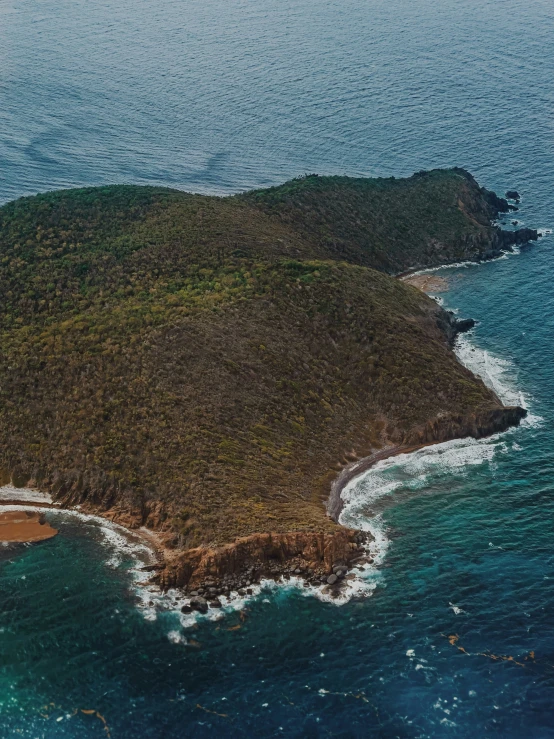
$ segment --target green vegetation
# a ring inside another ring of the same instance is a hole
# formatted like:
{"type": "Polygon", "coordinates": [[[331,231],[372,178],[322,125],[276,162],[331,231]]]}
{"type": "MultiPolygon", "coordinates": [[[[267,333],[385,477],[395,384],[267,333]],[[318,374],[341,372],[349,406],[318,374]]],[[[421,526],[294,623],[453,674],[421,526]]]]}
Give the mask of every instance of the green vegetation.
{"type": "Polygon", "coordinates": [[[0,468],[20,484],[32,479],[65,501],[110,510],[122,520],[148,524],[164,531],[177,546],[221,543],[252,532],[334,528],[323,512],[331,481],[343,464],[444,414],[465,415],[499,405],[484,385],[458,364],[447,343],[445,313],[424,294],[374,269],[396,273],[410,267],[478,255],[490,242],[492,209],[483,190],[462,170],[421,173],[407,180],[358,180],[310,176],[278,187],[229,198],[204,197],[158,188],[117,186],[50,193],[13,202],[0,209],[0,468]]]}

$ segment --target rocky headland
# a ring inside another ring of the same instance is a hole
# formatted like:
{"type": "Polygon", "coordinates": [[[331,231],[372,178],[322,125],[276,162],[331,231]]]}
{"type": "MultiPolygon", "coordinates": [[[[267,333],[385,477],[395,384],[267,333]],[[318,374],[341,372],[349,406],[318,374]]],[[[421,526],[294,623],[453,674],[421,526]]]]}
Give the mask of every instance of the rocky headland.
{"type": "Polygon", "coordinates": [[[494,393],[458,362],[451,348],[456,334],[473,326],[472,320],[458,321],[418,289],[394,277],[410,271],[460,261],[489,259],[539,236],[534,230],[502,231],[493,221],[515,207],[482,187],[463,169],[423,172],[403,180],[307,176],[281,186],[228,198],[205,197],[159,188],[119,186],[63,191],[19,200],[0,208],[0,482],[50,491],[57,503],[98,514],[131,528],[147,527],[156,533],[164,559],[152,568],[152,578],[164,588],[177,586],[217,607],[217,597],[238,589],[245,592],[263,577],[298,577],[333,590],[366,560],[367,535],[337,525],[342,485],[379,457],[454,438],[489,435],[520,422],[525,410],[504,407],[494,393]]]}

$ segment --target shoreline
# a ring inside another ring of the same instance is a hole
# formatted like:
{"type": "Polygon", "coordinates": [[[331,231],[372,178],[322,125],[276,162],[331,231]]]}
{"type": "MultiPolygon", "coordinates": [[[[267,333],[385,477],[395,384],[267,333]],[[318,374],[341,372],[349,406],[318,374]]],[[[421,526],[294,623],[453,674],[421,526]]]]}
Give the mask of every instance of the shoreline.
{"type": "MultiPolygon", "coordinates": [[[[332,483],[329,497],[326,505],[327,513],[337,524],[341,525],[339,521],[345,502],[342,497],[342,492],[352,480],[368,471],[377,463],[398,455],[412,453],[424,448],[447,442],[459,438],[476,438],[470,434],[464,436],[441,439],[417,445],[404,444],[387,446],[362,459],[347,465],[339,474],[332,483]]],[[[409,283],[410,278],[428,275],[431,279],[438,270],[473,265],[478,266],[482,264],[504,258],[508,255],[518,253],[514,248],[514,244],[510,244],[496,254],[476,260],[467,260],[463,262],[451,262],[432,267],[416,267],[396,275],[396,279],[407,282],[428,295],[424,284],[409,283]]],[[[437,276],[440,281],[441,291],[448,292],[448,283],[446,279],[437,276]]],[[[504,404],[493,389],[500,405],[505,409],[512,407],[504,404]]],[[[464,332],[468,329],[460,328],[453,339],[453,343],[459,334],[464,332]]],[[[498,431],[494,430],[489,434],[484,434],[481,438],[494,435],[498,431]]],[[[463,325],[468,319],[475,325],[471,318],[460,321],[463,325]]],[[[530,229],[520,229],[526,232],[534,232],[530,229]]],[[[536,231],[537,235],[543,236],[541,232],[536,231]]],[[[474,372],[479,378],[480,374],[474,372]]],[[[526,416],[528,411],[524,408],[526,416]]]]}
{"type": "MultiPolygon", "coordinates": [[[[144,529],[131,529],[115,522],[107,517],[43,501],[37,502],[24,497],[25,490],[21,489],[21,497],[14,496],[5,500],[0,500],[0,517],[7,512],[33,512],[54,511],[62,515],[75,516],[84,524],[89,520],[99,525],[108,545],[116,550],[113,555],[107,550],[105,566],[117,568],[121,562],[119,555],[122,551],[133,558],[134,564],[129,570],[132,575],[131,589],[137,601],[137,607],[146,620],[155,620],[160,612],[172,611],[178,612],[183,628],[193,626],[199,615],[216,621],[226,613],[242,610],[247,602],[258,596],[265,590],[279,588],[292,589],[298,594],[315,597],[322,601],[341,606],[353,597],[366,597],[375,587],[363,577],[363,572],[374,571],[373,562],[378,553],[374,550],[378,543],[361,531],[364,541],[353,560],[346,565],[336,565],[332,570],[339,570],[332,583],[327,582],[329,575],[325,575],[325,582],[310,582],[306,577],[306,573],[295,570],[272,573],[262,570],[246,588],[235,585],[226,592],[214,596],[207,593],[196,595],[183,587],[163,587],[156,580],[156,573],[167,568],[166,549],[161,545],[155,533],[144,529]],[[137,546],[147,552],[152,562],[146,563],[136,550],[137,546]],[[128,546],[122,543],[124,538],[128,546]]],[[[40,492],[29,488],[29,495],[36,495],[40,492]]]]}
{"type": "Polygon", "coordinates": [[[449,440],[441,440],[413,446],[405,445],[399,445],[386,447],[356,462],[352,463],[343,469],[332,485],[330,495],[326,505],[328,514],[335,522],[339,524],[339,519],[344,507],[345,502],[341,496],[342,492],[351,481],[371,469],[376,463],[402,454],[406,454],[418,451],[423,448],[442,443],[449,440]]]}
{"type": "MultiPolygon", "coordinates": [[[[116,521],[113,513],[61,506],[52,501],[35,499],[49,496],[29,487],[29,498],[15,496],[0,500],[0,511],[7,506],[54,510],[91,518],[120,529],[131,539],[140,540],[148,550],[153,562],[136,568],[135,572],[149,576],[135,578],[135,583],[146,591],[156,588],[162,596],[171,592],[171,599],[185,601],[182,611],[186,615],[194,611],[205,614],[209,604],[211,612],[229,606],[238,600],[253,597],[265,586],[273,582],[278,586],[294,586],[317,597],[328,594],[334,602],[345,602],[350,599],[348,583],[354,579],[363,585],[363,579],[352,572],[353,567],[363,570],[374,565],[372,546],[375,542],[371,534],[350,530],[339,522],[345,503],[341,493],[352,480],[364,474],[380,461],[403,454],[410,454],[424,448],[456,439],[469,438],[483,438],[517,425],[526,412],[520,408],[504,405],[499,399],[499,408],[490,412],[490,418],[451,419],[446,426],[431,422],[429,429],[422,428],[411,432],[422,439],[421,443],[405,443],[386,446],[368,456],[345,467],[333,481],[326,505],[328,516],[338,524],[338,533],[356,535],[345,543],[357,549],[346,560],[321,556],[323,549],[320,548],[321,572],[312,570],[301,547],[293,552],[282,550],[280,556],[281,567],[270,568],[264,549],[265,543],[254,552],[248,551],[245,557],[237,557],[237,552],[246,540],[267,538],[271,548],[275,549],[275,542],[289,538],[296,534],[256,534],[212,550],[205,548],[199,549],[208,561],[208,567],[201,568],[201,577],[192,569],[185,581],[170,576],[178,570],[180,557],[184,559],[194,550],[177,551],[166,547],[155,532],[142,527],[132,528],[116,521]],[[217,558],[223,553],[231,556],[231,568],[217,567],[217,558]],[[198,608],[189,605],[195,597],[201,601],[198,608]],[[258,559],[255,574],[251,565],[253,556],[258,559]],[[208,602],[204,596],[211,597],[213,602],[208,602]],[[336,571],[339,575],[330,582],[336,571]],[[424,439],[431,434],[436,438],[424,439]]],[[[404,279],[425,270],[415,269],[396,277],[404,279]]],[[[296,532],[303,539],[318,535],[312,532],[296,532]]],[[[431,271],[454,266],[450,263],[427,269],[431,271]]],[[[455,336],[461,329],[456,330],[456,320],[452,326],[455,336]]],[[[470,262],[477,265],[489,259],[470,262]]],[[[195,565],[204,563],[199,558],[195,565]]]]}

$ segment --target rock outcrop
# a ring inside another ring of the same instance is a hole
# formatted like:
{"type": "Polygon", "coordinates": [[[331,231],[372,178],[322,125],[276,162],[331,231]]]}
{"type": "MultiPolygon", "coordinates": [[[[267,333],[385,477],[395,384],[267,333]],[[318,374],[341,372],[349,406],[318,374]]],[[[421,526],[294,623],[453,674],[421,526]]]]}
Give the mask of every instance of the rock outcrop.
{"type": "Polygon", "coordinates": [[[513,426],[518,425],[527,414],[526,410],[517,406],[497,408],[462,416],[455,414],[445,414],[429,421],[423,426],[414,428],[408,432],[404,438],[404,444],[408,447],[438,443],[458,438],[471,437],[477,439],[504,431],[513,426]]]}
{"type": "Polygon", "coordinates": [[[360,558],[363,554],[362,540],[366,541],[368,536],[344,527],[331,534],[316,532],[296,532],[285,534],[258,534],[241,538],[230,544],[217,548],[201,547],[176,554],[163,570],[152,579],[164,589],[178,587],[193,590],[208,583],[219,593],[225,586],[226,578],[239,588],[248,586],[264,577],[275,577],[285,574],[297,574],[320,583],[322,575],[328,576],[339,561],[347,568],[354,559],[360,558]]]}

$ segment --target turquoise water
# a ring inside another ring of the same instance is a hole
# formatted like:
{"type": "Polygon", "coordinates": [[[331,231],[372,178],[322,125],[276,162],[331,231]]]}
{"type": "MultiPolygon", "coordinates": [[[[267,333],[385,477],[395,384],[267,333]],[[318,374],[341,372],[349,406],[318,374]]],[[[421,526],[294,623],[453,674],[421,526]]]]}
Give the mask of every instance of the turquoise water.
{"type": "MultiPolygon", "coordinates": [[[[506,397],[528,404],[530,419],[522,428],[485,442],[453,444],[382,465],[354,487],[345,514],[381,533],[384,556],[371,597],[337,607],[294,592],[267,593],[248,604],[246,613],[185,629],[170,602],[151,620],[152,610],[139,607],[130,554],[119,554],[97,525],[49,513],[62,535],[40,545],[2,550],[0,557],[0,735],[8,737],[106,737],[121,738],[238,737],[554,737],[554,444],[553,239],[547,236],[520,254],[484,265],[450,269],[445,304],[480,322],[461,350],[506,397]]],[[[113,182],[158,183],[206,192],[224,192],[277,182],[303,172],[401,175],[432,166],[465,165],[489,188],[519,188],[524,198],[516,218],[532,227],[553,227],[552,41],[554,12],[551,2],[490,1],[296,2],[104,0],[98,3],[9,0],[0,6],[0,201],[54,187],[113,182]]]]}

